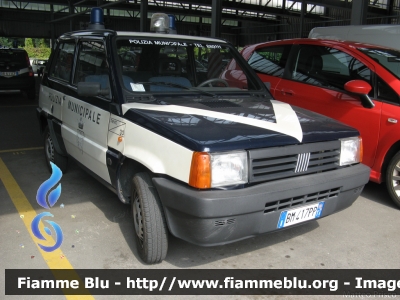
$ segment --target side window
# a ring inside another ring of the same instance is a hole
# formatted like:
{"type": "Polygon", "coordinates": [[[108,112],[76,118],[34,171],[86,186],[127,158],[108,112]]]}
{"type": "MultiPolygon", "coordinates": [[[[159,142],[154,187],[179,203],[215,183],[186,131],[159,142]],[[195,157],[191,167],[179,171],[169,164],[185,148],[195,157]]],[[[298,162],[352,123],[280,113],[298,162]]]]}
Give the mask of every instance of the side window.
{"type": "MultiPolygon", "coordinates": [[[[300,48],[297,54],[295,64],[292,73],[292,79],[314,85],[332,89],[338,89],[344,91],[344,84],[351,80],[357,79],[366,81],[373,86],[372,81],[372,71],[366,66],[358,60],[346,53],[333,48],[321,46],[303,45],[300,48]]],[[[374,91],[371,91],[370,95],[373,95],[374,91]]]]}
{"type": "Polygon", "coordinates": [[[54,66],[50,72],[50,76],[66,81],[70,81],[71,72],[73,64],[74,53],[75,47],[75,41],[68,41],[66,42],[61,42],[59,45],[58,51],[56,55],[54,66]]]}
{"type": "MultiPolygon", "coordinates": [[[[81,41],[78,48],[79,49],[74,80],[74,84],[77,85],[78,82],[99,82],[101,86],[101,89],[110,89],[109,72],[109,68],[106,59],[106,54],[104,44],[102,41],[81,41]]],[[[110,100],[111,94],[104,96],[110,100]]]]}
{"type": "Polygon", "coordinates": [[[291,45],[285,45],[287,46],[282,46],[268,47],[256,50],[251,56],[248,61],[249,65],[257,72],[269,75],[278,77],[282,77],[283,75],[287,60],[291,47],[291,45]]]}
{"type": "Polygon", "coordinates": [[[377,77],[377,86],[378,94],[377,96],[379,100],[383,100],[398,105],[400,104],[399,97],[395,91],[383,80],[379,77],[377,77]]]}

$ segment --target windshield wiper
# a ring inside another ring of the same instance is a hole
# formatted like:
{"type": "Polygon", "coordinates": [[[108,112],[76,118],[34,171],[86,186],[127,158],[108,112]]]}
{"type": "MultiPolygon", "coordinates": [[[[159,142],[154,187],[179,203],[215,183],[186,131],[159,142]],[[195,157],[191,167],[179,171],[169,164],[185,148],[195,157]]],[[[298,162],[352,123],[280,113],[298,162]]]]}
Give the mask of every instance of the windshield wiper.
{"type": "Polygon", "coordinates": [[[144,84],[151,85],[155,85],[173,87],[180,88],[192,91],[195,91],[207,96],[212,97],[216,97],[218,96],[214,94],[194,87],[190,87],[176,83],[166,82],[137,82],[134,84],[139,84],[146,85],[144,84]]]}

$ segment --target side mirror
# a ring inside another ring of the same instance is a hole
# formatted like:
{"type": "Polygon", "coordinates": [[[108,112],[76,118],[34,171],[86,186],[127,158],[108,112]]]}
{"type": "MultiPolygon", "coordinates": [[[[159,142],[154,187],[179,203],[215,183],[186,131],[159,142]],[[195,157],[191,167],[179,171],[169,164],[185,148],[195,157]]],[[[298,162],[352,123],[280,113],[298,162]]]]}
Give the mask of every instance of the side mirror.
{"type": "Polygon", "coordinates": [[[361,80],[351,80],[344,85],[344,89],[349,92],[353,94],[355,94],[359,96],[363,107],[368,108],[373,108],[375,105],[368,95],[372,88],[368,82],[361,80]]]}
{"type": "Polygon", "coordinates": [[[101,89],[101,86],[100,82],[78,82],[77,88],[77,92],[79,96],[86,97],[93,97],[101,95],[109,95],[109,89],[101,89]]]}

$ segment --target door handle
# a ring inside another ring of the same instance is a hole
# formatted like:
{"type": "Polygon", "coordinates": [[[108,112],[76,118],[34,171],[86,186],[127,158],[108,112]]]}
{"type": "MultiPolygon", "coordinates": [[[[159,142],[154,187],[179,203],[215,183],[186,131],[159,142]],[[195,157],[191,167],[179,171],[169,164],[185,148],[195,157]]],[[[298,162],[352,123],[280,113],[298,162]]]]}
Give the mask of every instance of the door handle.
{"type": "Polygon", "coordinates": [[[392,118],[388,118],[388,122],[391,123],[397,124],[396,123],[399,121],[396,119],[392,118]]]}
{"type": "Polygon", "coordinates": [[[294,94],[295,93],[291,90],[283,89],[281,91],[282,95],[293,96],[294,94]]]}

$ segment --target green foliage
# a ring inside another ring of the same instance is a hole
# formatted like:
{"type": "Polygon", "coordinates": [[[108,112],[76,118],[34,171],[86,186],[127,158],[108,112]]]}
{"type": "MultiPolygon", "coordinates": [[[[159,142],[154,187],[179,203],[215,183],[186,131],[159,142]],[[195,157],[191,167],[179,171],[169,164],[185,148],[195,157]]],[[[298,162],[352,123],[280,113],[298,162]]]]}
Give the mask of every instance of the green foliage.
{"type": "Polygon", "coordinates": [[[47,45],[45,41],[45,39],[36,39],[26,38],[25,41],[25,46],[24,48],[27,52],[29,57],[31,58],[44,59],[48,59],[50,55],[51,51],[51,50],[47,45]]]}
{"type": "Polygon", "coordinates": [[[12,41],[7,38],[3,37],[0,37],[0,45],[6,47],[12,47],[12,41]]]}
{"type": "Polygon", "coordinates": [[[43,38],[35,38],[33,39],[32,40],[33,44],[35,48],[48,48],[49,46],[49,41],[51,40],[47,39],[47,40],[43,38]]]}
{"type": "Polygon", "coordinates": [[[44,38],[43,38],[39,40],[38,44],[37,45],[36,43],[37,47],[44,48],[48,48],[48,46],[44,38]]]}
{"type": "Polygon", "coordinates": [[[29,58],[46,59],[48,59],[51,53],[51,49],[49,48],[40,47],[40,48],[29,47],[25,47],[23,48],[27,51],[29,58]]]}
{"type": "Polygon", "coordinates": [[[14,47],[14,42],[16,42],[18,46],[23,46],[25,42],[24,40],[26,39],[22,38],[14,38],[0,37],[0,44],[1,46],[10,47],[14,47]]]}
{"type": "Polygon", "coordinates": [[[32,38],[26,38],[25,41],[25,48],[33,48],[34,46],[32,38]]]}

